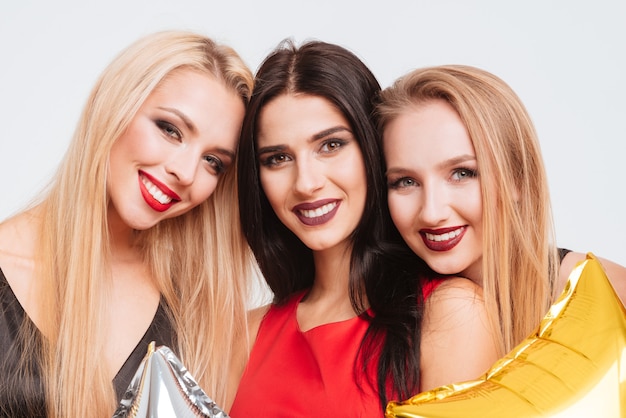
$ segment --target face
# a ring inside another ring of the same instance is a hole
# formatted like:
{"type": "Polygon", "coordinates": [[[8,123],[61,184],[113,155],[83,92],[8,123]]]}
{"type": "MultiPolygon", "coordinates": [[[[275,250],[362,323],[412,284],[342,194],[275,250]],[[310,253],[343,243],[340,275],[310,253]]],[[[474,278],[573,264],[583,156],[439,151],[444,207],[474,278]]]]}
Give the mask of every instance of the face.
{"type": "Polygon", "coordinates": [[[109,211],[110,222],[120,221],[122,225],[139,230],[147,229],[164,219],[179,216],[205,201],[213,192],[221,175],[233,162],[244,113],[244,105],[238,96],[212,77],[192,70],[175,70],[156,88],[142,105],[124,133],[114,144],[110,152],[107,190],[110,198],[109,211]]]}
{"type": "Polygon", "coordinates": [[[365,168],[361,150],[348,122],[340,111],[324,98],[307,95],[292,95],[286,94],[273,99],[261,111],[258,122],[257,149],[260,168],[260,178],[263,189],[278,218],[309,248],[315,251],[321,251],[337,248],[348,248],[350,244],[349,237],[358,225],[364,209],[367,189],[365,168]]]}
{"type": "Polygon", "coordinates": [[[388,124],[384,131],[384,151],[387,165],[388,201],[392,218],[399,231],[411,249],[439,274],[458,274],[481,283],[480,267],[482,255],[482,209],[481,192],[476,157],[472,143],[465,127],[455,110],[444,100],[434,100],[408,109],[388,124]]]}

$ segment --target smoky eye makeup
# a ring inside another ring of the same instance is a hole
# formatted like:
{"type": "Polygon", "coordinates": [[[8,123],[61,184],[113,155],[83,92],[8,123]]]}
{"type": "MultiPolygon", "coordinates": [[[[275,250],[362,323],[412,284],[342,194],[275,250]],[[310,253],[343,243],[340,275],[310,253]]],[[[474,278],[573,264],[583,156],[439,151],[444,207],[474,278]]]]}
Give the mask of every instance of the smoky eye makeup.
{"type": "Polygon", "coordinates": [[[174,124],[163,119],[156,119],[154,122],[159,129],[168,137],[174,140],[180,141],[182,138],[182,134],[178,128],[174,124]]]}

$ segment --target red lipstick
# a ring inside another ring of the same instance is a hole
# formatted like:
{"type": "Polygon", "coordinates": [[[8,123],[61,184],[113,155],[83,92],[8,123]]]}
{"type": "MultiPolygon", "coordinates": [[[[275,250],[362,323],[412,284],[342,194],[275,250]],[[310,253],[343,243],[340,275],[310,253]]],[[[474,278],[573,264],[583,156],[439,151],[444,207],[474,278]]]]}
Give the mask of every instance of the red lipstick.
{"type": "Polygon", "coordinates": [[[458,226],[454,227],[434,229],[423,229],[419,231],[419,233],[426,247],[431,250],[440,252],[452,250],[458,243],[460,243],[467,229],[467,226],[458,226]],[[443,234],[449,234],[448,239],[441,239],[443,234]],[[434,240],[435,236],[442,240],[434,240]]]}
{"type": "Polygon", "coordinates": [[[164,212],[176,203],[182,199],[179,196],[165,185],[150,175],[142,171],[139,171],[139,185],[142,196],[148,205],[154,210],[160,212],[164,212]],[[143,177],[158,188],[160,192],[169,197],[171,201],[164,204],[155,199],[149,191],[143,181],[143,177]]]}

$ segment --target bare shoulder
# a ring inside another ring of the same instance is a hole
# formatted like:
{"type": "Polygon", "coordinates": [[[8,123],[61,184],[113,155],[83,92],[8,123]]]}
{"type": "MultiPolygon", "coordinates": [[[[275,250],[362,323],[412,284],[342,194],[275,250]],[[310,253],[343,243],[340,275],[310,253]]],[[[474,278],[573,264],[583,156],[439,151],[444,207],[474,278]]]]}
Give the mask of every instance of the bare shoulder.
{"type": "MultiPolygon", "coordinates": [[[[626,267],[606,259],[599,257],[598,258],[608,278],[621,300],[623,304],[626,304],[626,267]]],[[[559,280],[557,291],[560,293],[563,289],[572,271],[578,263],[586,259],[586,254],[577,252],[569,252],[564,258],[560,267],[558,280],[559,280]]]]}
{"type": "Polygon", "coordinates": [[[467,279],[459,277],[444,280],[426,301],[422,328],[421,355],[420,367],[421,371],[420,389],[424,391],[446,384],[477,378],[487,370],[498,358],[496,336],[491,326],[485,306],[481,287],[467,279]]]}
{"type": "Polygon", "coordinates": [[[483,300],[482,295],[482,288],[474,282],[468,279],[460,277],[453,277],[444,279],[430,295],[426,301],[427,310],[433,309],[449,307],[458,303],[468,303],[472,304],[477,301],[482,304],[483,300]]]}
{"type": "Polygon", "coordinates": [[[0,223],[0,265],[9,283],[13,287],[19,287],[26,281],[32,280],[32,273],[34,270],[34,260],[36,237],[39,226],[39,222],[36,216],[29,212],[25,212],[0,223]]]}
{"type": "Polygon", "coordinates": [[[28,315],[35,324],[39,324],[38,296],[36,291],[35,262],[34,256],[37,233],[39,229],[39,219],[30,212],[24,212],[0,224],[0,267],[12,291],[28,315]]]}
{"type": "Polygon", "coordinates": [[[460,277],[446,278],[431,294],[425,302],[423,327],[422,331],[424,336],[428,336],[431,332],[438,335],[441,330],[458,327],[467,321],[474,320],[480,318],[486,318],[486,313],[483,296],[482,288],[475,283],[468,279],[460,277]]]}
{"type": "Polygon", "coordinates": [[[269,304],[250,310],[248,313],[248,329],[249,337],[252,344],[255,341],[261,322],[270,308],[271,304],[269,304]]]}

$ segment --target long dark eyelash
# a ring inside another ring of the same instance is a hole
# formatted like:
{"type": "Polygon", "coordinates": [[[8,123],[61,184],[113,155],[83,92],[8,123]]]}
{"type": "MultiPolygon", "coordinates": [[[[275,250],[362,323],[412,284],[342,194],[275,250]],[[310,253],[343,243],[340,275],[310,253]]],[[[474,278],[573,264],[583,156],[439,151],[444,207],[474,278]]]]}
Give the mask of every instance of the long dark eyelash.
{"type": "Polygon", "coordinates": [[[177,140],[182,137],[181,133],[176,126],[169,122],[164,120],[159,119],[155,121],[155,123],[158,127],[160,129],[168,136],[171,137],[175,136],[177,140]]]}
{"type": "Polygon", "coordinates": [[[274,157],[272,156],[270,157],[260,158],[259,161],[262,166],[271,166],[276,163],[273,160],[274,157]]]}
{"type": "Polygon", "coordinates": [[[207,161],[215,171],[217,175],[218,174],[222,174],[227,168],[225,165],[222,161],[222,160],[214,156],[210,156],[210,162],[208,159],[207,161]]]}
{"type": "Polygon", "coordinates": [[[400,178],[392,181],[388,181],[387,183],[387,187],[390,189],[397,189],[400,187],[400,183],[404,180],[404,178],[400,178]]]}
{"type": "Polygon", "coordinates": [[[473,169],[461,167],[456,170],[457,172],[462,171],[464,171],[468,173],[468,177],[473,178],[478,177],[478,171],[477,169],[473,169]]]}
{"type": "Polygon", "coordinates": [[[339,146],[330,150],[331,151],[333,151],[339,148],[340,148],[348,143],[346,140],[338,138],[331,138],[326,140],[322,142],[322,147],[327,146],[328,146],[333,143],[335,143],[339,146]]]}
{"type": "Polygon", "coordinates": [[[270,167],[275,166],[279,163],[275,160],[282,155],[280,154],[277,155],[275,154],[260,159],[260,164],[263,166],[270,167]]]}

